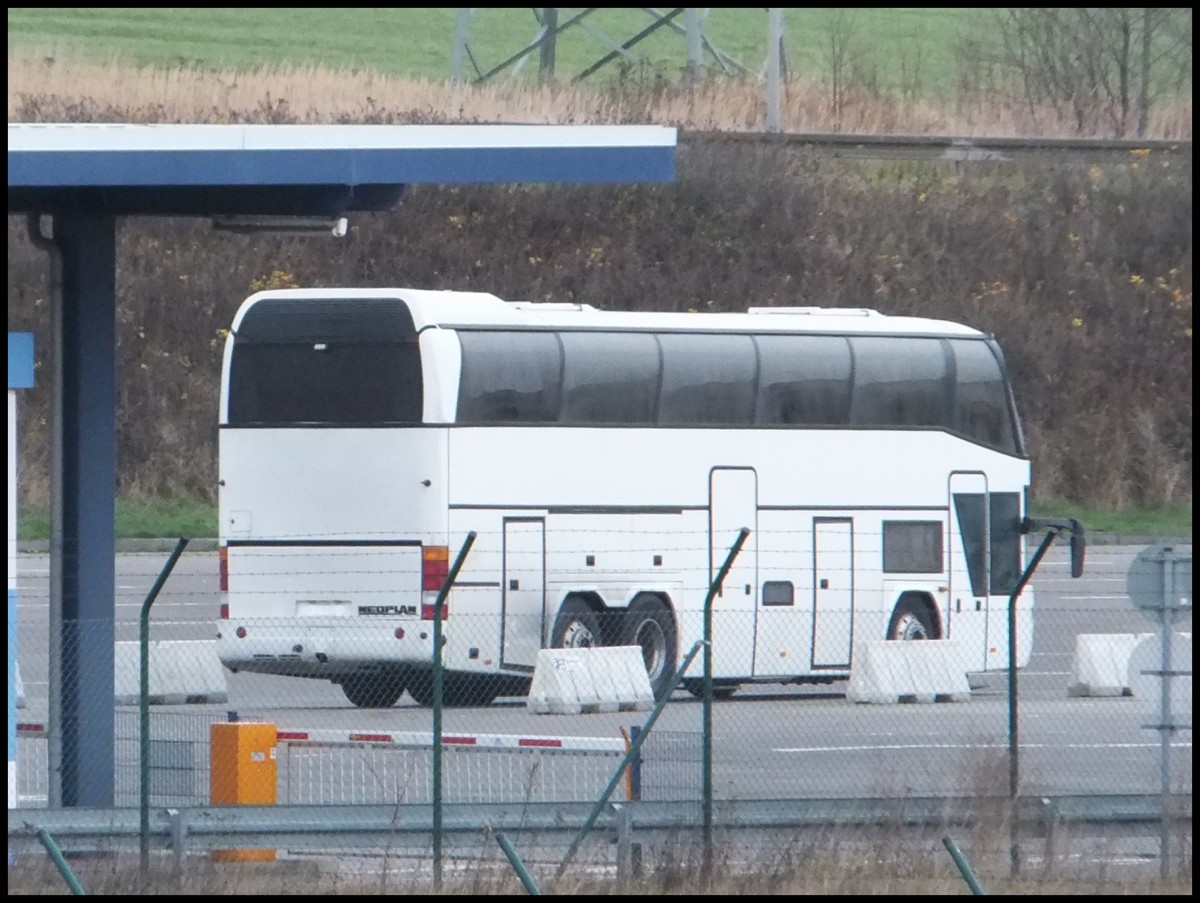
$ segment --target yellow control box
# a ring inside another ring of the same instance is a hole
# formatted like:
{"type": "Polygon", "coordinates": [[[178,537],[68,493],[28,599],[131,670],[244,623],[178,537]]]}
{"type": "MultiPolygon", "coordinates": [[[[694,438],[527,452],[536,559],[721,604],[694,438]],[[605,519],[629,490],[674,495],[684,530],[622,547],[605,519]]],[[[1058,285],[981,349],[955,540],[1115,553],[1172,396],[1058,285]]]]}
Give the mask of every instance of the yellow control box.
{"type": "MultiPolygon", "coordinates": [[[[231,721],[211,724],[210,738],[210,800],[213,805],[274,805],[277,801],[277,743],[276,724],[267,723],[231,721]]],[[[215,861],[273,861],[277,852],[273,849],[245,849],[241,850],[213,850],[210,857],[215,861]]]]}

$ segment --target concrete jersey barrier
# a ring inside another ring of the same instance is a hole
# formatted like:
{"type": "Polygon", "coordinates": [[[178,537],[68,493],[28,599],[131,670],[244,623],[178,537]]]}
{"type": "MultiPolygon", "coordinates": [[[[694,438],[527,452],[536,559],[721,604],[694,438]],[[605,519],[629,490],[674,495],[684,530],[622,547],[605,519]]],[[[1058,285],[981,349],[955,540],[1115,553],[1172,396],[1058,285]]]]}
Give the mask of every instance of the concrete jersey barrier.
{"type": "MultiPolygon", "coordinates": [[[[218,658],[215,640],[209,641],[150,641],[149,646],[149,703],[157,705],[200,703],[223,703],[228,701],[226,674],[218,658]]],[[[140,655],[138,642],[116,642],[115,647],[114,678],[115,703],[119,705],[138,705],[140,693],[140,655]]]]}
{"type": "Polygon", "coordinates": [[[966,701],[971,696],[961,644],[953,640],[895,641],[864,641],[856,645],[846,697],[856,703],[891,704],[902,702],[933,702],[966,701]]]}
{"type": "Polygon", "coordinates": [[[528,711],[541,714],[572,714],[650,710],[654,706],[654,698],[640,647],[632,646],[540,650],[527,699],[528,711]]]}
{"type": "Polygon", "coordinates": [[[1129,633],[1125,634],[1080,634],[1076,636],[1069,683],[1067,691],[1069,697],[1109,697],[1130,695],[1128,676],[1130,657],[1135,647],[1150,634],[1146,633],[1129,633]]]}

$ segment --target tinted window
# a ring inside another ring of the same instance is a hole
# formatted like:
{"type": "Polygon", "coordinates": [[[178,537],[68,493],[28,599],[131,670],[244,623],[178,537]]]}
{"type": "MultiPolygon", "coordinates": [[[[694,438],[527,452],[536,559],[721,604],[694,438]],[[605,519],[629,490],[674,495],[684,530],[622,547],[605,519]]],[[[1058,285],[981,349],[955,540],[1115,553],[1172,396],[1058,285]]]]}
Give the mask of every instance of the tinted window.
{"type": "Polygon", "coordinates": [[[912,338],[854,337],[851,341],[854,357],[854,385],[850,422],[859,426],[950,426],[952,397],[945,347],[941,339],[912,338]]]}
{"type": "Polygon", "coordinates": [[[756,337],[760,360],[760,377],[755,416],[755,423],[789,425],[843,425],[848,422],[851,382],[851,362],[849,344],[845,338],[834,336],[805,336],[770,335],[756,337]]]}
{"type": "Polygon", "coordinates": [[[491,332],[460,331],[459,338],[462,349],[462,365],[457,420],[461,423],[493,423],[550,422],[558,420],[562,369],[560,347],[557,335],[553,333],[491,332]]]}
{"type": "MultiPolygon", "coordinates": [[[[460,331],[463,356],[458,418],[463,423],[518,423],[817,426],[950,428],[987,446],[1015,454],[1017,438],[999,359],[987,341],[909,337],[781,335],[651,334],[646,333],[477,331],[460,331]]],[[[420,407],[419,360],[405,363],[405,383],[414,397],[393,399],[384,408],[420,407]]],[[[352,352],[349,359],[363,364],[363,380],[374,386],[394,386],[388,373],[371,376],[369,352],[352,352]]],[[[362,416],[364,412],[346,409],[345,416],[362,416]]]]}
{"type": "Polygon", "coordinates": [[[560,335],[564,351],[563,397],[560,418],[561,422],[649,424],[654,422],[660,367],[658,343],[652,334],[578,333],[565,332],[560,335]]]}
{"type": "Polygon", "coordinates": [[[988,524],[987,515],[987,497],[981,493],[954,493],[954,502],[973,595],[978,596],[986,595],[987,585],[988,524]]]}
{"type": "Polygon", "coordinates": [[[663,373],[658,418],[660,424],[705,424],[726,425],[749,424],[753,418],[756,369],[756,356],[753,340],[748,336],[697,334],[671,334],[659,336],[663,358],[663,373]]]}
{"type": "Polygon", "coordinates": [[[1020,515],[1021,497],[1019,493],[990,493],[990,512],[991,563],[990,588],[993,595],[1011,595],[1021,574],[1020,555],[1021,548],[1020,515]]]}
{"type": "Polygon", "coordinates": [[[954,428],[959,432],[985,445],[1014,454],[1016,450],[1007,392],[999,363],[989,345],[982,341],[950,340],[956,366],[957,390],[954,428]]]}
{"type": "Polygon", "coordinates": [[[883,526],[883,569],[885,573],[941,573],[943,569],[943,536],[942,523],[938,521],[912,522],[897,521],[884,521],[883,526]]]}
{"type": "Polygon", "coordinates": [[[228,393],[228,423],[233,424],[273,424],[296,423],[345,424],[410,423],[421,421],[423,402],[420,355],[410,316],[402,302],[390,299],[286,299],[261,300],[247,310],[236,333],[230,366],[228,393]]]}
{"type": "Polygon", "coordinates": [[[792,606],[794,602],[794,587],[790,581],[770,581],[764,583],[762,587],[762,606],[792,606]]]}

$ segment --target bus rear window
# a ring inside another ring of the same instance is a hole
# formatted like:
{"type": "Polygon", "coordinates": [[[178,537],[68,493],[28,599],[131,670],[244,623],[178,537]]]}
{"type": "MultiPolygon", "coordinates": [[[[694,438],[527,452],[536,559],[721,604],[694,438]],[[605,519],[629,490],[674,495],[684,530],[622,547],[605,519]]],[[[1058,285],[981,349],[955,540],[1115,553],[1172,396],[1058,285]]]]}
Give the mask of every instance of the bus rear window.
{"type": "Polygon", "coordinates": [[[401,302],[387,299],[325,301],[275,299],[258,303],[248,311],[235,337],[228,382],[228,423],[232,425],[261,424],[369,424],[421,422],[423,398],[419,349],[408,311],[401,302]]]}

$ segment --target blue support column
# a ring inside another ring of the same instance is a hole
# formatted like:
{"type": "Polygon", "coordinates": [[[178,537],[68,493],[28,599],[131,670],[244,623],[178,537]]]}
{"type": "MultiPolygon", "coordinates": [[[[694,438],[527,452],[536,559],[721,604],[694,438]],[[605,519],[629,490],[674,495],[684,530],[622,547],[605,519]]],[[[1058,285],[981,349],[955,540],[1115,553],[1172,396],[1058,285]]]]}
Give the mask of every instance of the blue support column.
{"type": "Polygon", "coordinates": [[[57,681],[57,729],[61,744],[58,779],[63,807],[104,807],[113,805],[114,771],[114,666],[116,445],[115,436],[115,219],[106,215],[56,215],[54,237],[61,256],[61,306],[56,329],[57,406],[57,472],[53,474],[56,516],[51,553],[51,626],[57,606],[60,619],[58,636],[52,628],[50,642],[59,644],[57,655],[53,649],[51,682],[57,681]]]}
{"type": "Polygon", "coordinates": [[[17,440],[16,389],[32,388],[34,371],[32,333],[8,333],[8,616],[8,809],[14,809],[17,801],[16,774],[17,749],[16,742],[16,731],[18,699],[18,673],[17,562],[17,520],[18,500],[17,460],[19,444],[17,440]]]}

